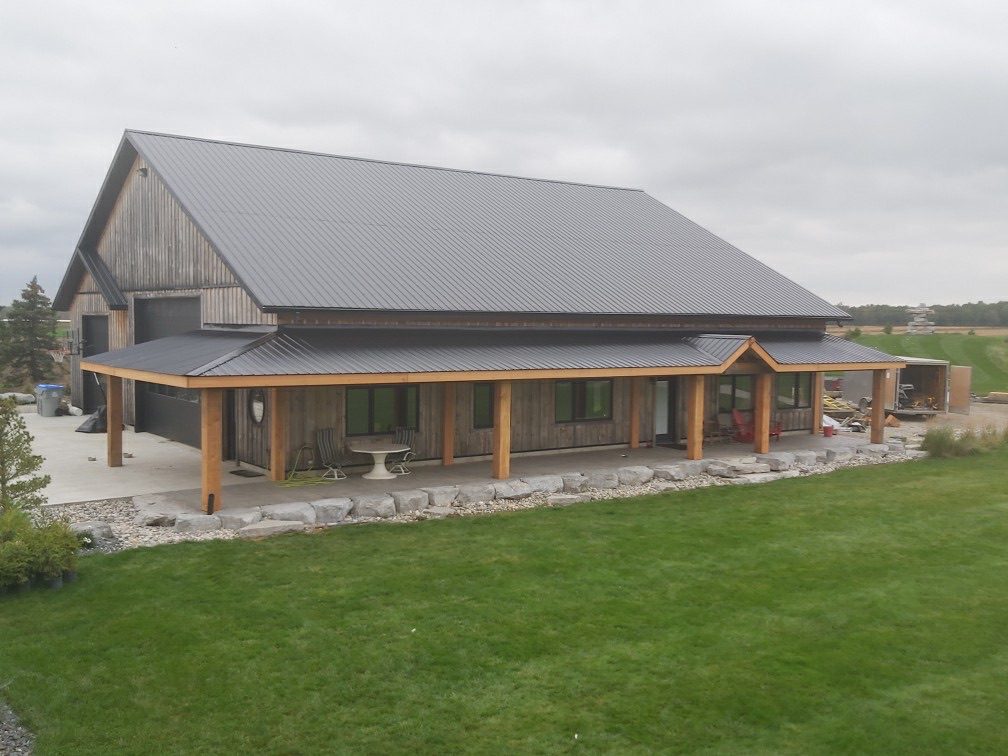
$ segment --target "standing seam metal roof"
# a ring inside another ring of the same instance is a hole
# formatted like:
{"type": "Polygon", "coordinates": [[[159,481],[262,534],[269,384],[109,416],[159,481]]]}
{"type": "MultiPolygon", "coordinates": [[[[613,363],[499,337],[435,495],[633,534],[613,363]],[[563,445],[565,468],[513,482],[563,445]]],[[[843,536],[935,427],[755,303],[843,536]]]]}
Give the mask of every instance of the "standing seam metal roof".
{"type": "Polygon", "coordinates": [[[192,217],[254,299],[265,309],[314,309],[601,314],[651,314],[846,319],[847,314],[640,191],[402,164],[131,131],[125,138],[145,158],[192,217]]]}

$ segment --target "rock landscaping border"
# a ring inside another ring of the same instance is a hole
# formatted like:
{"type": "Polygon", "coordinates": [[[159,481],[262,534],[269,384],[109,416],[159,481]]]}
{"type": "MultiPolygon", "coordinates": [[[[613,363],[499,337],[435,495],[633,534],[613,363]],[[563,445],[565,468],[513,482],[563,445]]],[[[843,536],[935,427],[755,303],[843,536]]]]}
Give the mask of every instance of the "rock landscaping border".
{"type": "Polygon", "coordinates": [[[725,459],[716,459],[576,471],[507,480],[392,491],[387,493],[229,509],[210,515],[195,512],[161,494],[49,507],[51,513],[68,517],[75,531],[88,535],[96,550],[105,552],[186,541],[256,538],[282,533],[307,531],[341,525],[374,522],[403,522],[521,510],[547,506],[568,506],[583,501],[622,498],[722,485],[752,485],[789,478],[829,473],[841,468],[883,463],[903,462],[923,457],[927,454],[897,441],[887,444],[868,444],[857,448],[814,451],[776,452],[725,459]]]}
{"type": "Polygon", "coordinates": [[[0,701],[0,754],[9,755],[29,755],[34,753],[34,735],[24,727],[14,712],[4,703],[0,701]]]}

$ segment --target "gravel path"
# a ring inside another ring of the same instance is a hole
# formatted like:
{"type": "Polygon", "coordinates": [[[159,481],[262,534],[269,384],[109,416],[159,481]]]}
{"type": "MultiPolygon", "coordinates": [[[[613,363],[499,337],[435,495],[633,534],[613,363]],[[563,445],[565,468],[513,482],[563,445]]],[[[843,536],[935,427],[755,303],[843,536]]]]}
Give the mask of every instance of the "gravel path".
{"type": "Polygon", "coordinates": [[[9,756],[34,753],[34,739],[31,733],[22,726],[17,717],[9,707],[0,702],[0,755],[9,756]]]}

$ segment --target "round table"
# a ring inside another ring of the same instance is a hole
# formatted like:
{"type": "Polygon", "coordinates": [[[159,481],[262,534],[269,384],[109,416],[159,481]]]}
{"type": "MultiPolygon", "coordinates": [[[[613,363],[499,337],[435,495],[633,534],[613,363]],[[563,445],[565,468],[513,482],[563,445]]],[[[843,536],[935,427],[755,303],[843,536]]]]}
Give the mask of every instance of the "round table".
{"type": "Polygon", "coordinates": [[[362,476],[366,479],[377,479],[381,480],[397,478],[397,476],[386,468],[385,461],[388,454],[397,453],[408,451],[410,447],[392,442],[375,442],[373,443],[363,443],[349,446],[351,452],[369,454],[374,458],[374,465],[372,470],[362,476]]]}

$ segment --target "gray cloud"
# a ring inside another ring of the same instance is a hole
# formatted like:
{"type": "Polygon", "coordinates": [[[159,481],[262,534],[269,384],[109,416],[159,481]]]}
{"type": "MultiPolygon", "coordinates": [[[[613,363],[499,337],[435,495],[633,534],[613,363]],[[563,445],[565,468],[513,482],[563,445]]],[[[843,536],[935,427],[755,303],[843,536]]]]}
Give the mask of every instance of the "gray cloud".
{"type": "Polygon", "coordinates": [[[1008,181],[1008,47],[1002,44],[1008,8],[1000,3],[708,3],[500,2],[337,4],[251,1],[210,3],[89,3],[4,4],[0,18],[0,300],[8,302],[35,273],[51,293],[57,284],[124,128],[129,127],[451,166],[639,187],[832,301],[941,302],[1006,298],[1008,220],[1004,211],[1008,181]]]}

